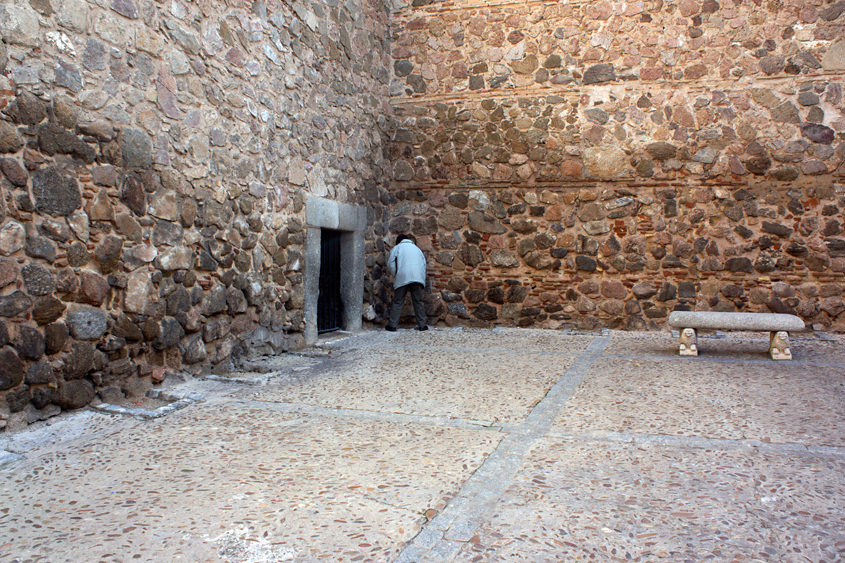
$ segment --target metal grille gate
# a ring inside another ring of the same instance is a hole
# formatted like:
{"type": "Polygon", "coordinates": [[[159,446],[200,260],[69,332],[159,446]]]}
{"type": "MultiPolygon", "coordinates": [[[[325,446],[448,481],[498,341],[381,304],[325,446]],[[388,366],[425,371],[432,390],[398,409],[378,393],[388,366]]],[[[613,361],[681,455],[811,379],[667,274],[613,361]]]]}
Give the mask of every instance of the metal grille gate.
{"type": "Polygon", "coordinates": [[[341,232],[331,230],[321,229],[321,260],[320,269],[317,324],[319,333],[323,333],[341,329],[343,322],[343,305],[341,297],[341,232]]]}

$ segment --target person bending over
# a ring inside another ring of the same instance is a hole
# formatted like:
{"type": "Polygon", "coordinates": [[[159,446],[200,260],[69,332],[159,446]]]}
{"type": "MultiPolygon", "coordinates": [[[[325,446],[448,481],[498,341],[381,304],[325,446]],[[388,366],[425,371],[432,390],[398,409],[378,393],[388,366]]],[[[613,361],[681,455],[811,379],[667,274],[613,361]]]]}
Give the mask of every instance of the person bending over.
{"type": "Polygon", "coordinates": [[[410,293],[417,324],[417,330],[423,331],[428,330],[423,297],[423,292],[426,276],[426,261],[423,253],[416,245],[413,239],[409,235],[399,234],[396,239],[396,243],[389,255],[388,262],[388,268],[393,277],[394,296],[390,308],[388,325],[384,328],[388,331],[396,331],[404,303],[406,293],[410,293]]]}

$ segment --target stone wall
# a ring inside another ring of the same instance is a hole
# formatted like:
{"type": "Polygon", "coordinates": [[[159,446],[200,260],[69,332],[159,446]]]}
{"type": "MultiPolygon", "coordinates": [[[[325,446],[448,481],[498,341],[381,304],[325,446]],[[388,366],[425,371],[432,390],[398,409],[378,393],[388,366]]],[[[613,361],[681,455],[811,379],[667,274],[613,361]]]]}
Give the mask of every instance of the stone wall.
{"type": "Polygon", "coordinates": [[[142,390],[169,370],[225,369],[233,356],[253,351],[273,352],[299,345],[304,326],[303,255],[306,194],[366,206],[374,220],[386,195],[380,187],[387,171],[385,142],[390,110],[387,100],[389,74],[388,13],[380,1],[298,2],[7,0],[0,4],[0,358],[0,427],[20,425],[89,403],[97,393],[113,399],[142,390]]]}
{"type": "Polygon", "coordinates": [[[392,233],[413,232],[430,256],[432,285],[430,312],[449,323],[638,328],[662,326],[672,309],[794,312],[818,328],[845,329],[845,110],[845,2],[704,0],[617,2],[431,2],[416,1],[393,12],[393,74],[390,91],[397,127],[390,147],[396,199],[389,228],[392,233]]]}

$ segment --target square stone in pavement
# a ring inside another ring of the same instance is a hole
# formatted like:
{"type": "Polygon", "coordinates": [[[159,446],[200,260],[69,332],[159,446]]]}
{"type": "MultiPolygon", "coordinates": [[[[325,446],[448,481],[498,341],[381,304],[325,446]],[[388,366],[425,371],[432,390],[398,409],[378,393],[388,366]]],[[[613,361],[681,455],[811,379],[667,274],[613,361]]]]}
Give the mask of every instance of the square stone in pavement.
{"type": "Polygon", "coordinates": [[[572,357],[554,354],[522,353],[489,351],[481,352],[422,347],[361,350],[347,353],[323,368],[318,377],[302,378],[297,381],[288,381],[256,394],[255,398],[262,401],[292,402],[325,407],[386,411],[398,413],[471,419],[493,422],[519,422],[527,416],[533,406],[541,400],[548,390],[566,371],[573,361],[572,357]]]}
{"type": "Polygon", "coordinates": [[[490,520],[478,530],[475,537],[465,545],[457,561],[469,563],[512,561],[552,562],[563,561],[727,561],[754,560],[777,561],[835,561],[842,555],[841,502],[845,489],[842,479],[845,463],[841,457],[788,456],[750,452],[711,450],[551,438],[541,441],[527,459],[490,520]]]}
{"type": "Polygon", "coordinates": [[[0,511],[0,529],[6,543],[0,561],[12,554],[20,560],[39,556],[52,561],[94,561],[109,559],[156,561],[219,561],[352,560],[359,557],[389,562],[420,529],[427,509],[440,509],[500,440],[497,432],[293,414],[209,402],[142,425],[133,421],[116,434],[87,441],[79,447],[46,456],[33,463],[14,462],[0,471],[0,493],[8,510],[0,511]]]}
{"type": "Polygon", "coordinates": [[[845,419],[842,415],[845,402],[845,378],[842,374],[798,364],[778,363],[703,362],[699,361],[610,358],[599,359],[592,367],[555,422],[552,431],[605,431],[692,436],[840,446],[845,445],[845,419]]]}

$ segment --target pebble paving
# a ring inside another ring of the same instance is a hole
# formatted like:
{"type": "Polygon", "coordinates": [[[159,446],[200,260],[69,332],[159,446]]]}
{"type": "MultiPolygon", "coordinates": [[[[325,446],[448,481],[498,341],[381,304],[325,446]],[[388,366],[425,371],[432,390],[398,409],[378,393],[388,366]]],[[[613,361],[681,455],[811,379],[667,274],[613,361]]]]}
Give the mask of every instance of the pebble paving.
{"type": "Polygon", "coordinates": [[[369,332],[324,341],[308,353],[250,360],[239,374],[169,385],[168,394],[196,401],[161,418],[145,419],[85,409],[0,437],[0,561],[209,561],[213,562],[340,561],[841,561],[845,552],[845,337],[809,334],[793,341],[794,362],[767,361],[765,336],[735,334],[704,336],[700,358],[680,358],[674,354],[675,338],[665,333],[572,333],[516,329],[478,330],[437,329],[429,331],[369,332]]]}
{"type": "Polygon", "coordinates": [[[845,398],[845,370],[817,370],[794,364],[787,365],[750,363],[737,372],[737,363],[648,359],[624,359],[610,357],[597,361],[556,422],[556,427],[581,430],[604,430],[739,439],[755,439],[778,442],[799,442],[816,445],[845,446],[845,419],[842,415],[845,398]]]}
{"type": "Polygon", "coordinates": [[[483,351],[417,347],[401,348],[394,347],[386,349],[369,349],[347,352],[342,363],[312,371],[309,376],[255,394],[257,400],[310,404],[323,406],[465,418],[511,423],[522,420],[553,384],[561,377],[573,360],[572,356],[553,354],[535,355],[528,364],[524,354],[504,353],[492,350],[483,351]]]}

